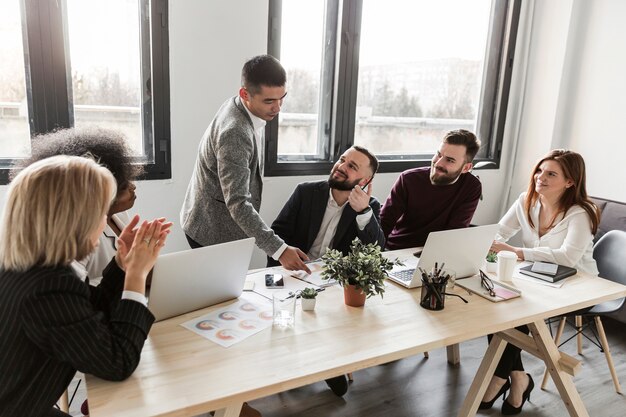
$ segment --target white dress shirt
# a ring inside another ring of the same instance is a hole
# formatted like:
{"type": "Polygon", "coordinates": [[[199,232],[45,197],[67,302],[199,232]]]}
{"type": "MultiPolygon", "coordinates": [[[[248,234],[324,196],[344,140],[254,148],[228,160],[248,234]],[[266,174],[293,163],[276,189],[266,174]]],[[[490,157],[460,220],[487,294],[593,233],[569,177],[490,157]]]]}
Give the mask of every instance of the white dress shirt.
{"type": "MultiPolygon", "coordinates": [[[[329,196],[324,216],[316,237],[307,255],[312,259],[317,259],[327,252],[332,245],[336,230],[344,208],[347,204],[347,200],[343,205],[339,206],[333,197],[331,188],[329,191],[329,196]]],[[[372,209],[367,212],[356,216],[357,226],[361,232],[371,219],[372,213],[372,209]]]]}
{"type": "MultiPolygon", "coordinates": [[[[243,106],[252,121],[254,133],[254,138],[257,144],[258,153],[259,157],[259,161],[258,161],[261,173],[262,176],[264,172],[264,161],[265,145],[264,136],[266,121],[254,115],[247,107],[242,101],[243,106]]],[[[278,260],[288,246],[285,242],[272,256],[273,260],[278,260]]]]}
{"type": "MultiPolygon", "coordinates": [[[[102,234],[99,239],[99,244],[95,251],[82,260],[77,262],[84,268],[85,273],[89,278],[90,284],[96,286],[102,281],[102,272],[116,254],[117,248],[117,235],[107,223],[102,234]]],[[[113,215],[112,220],[121,231],[131,220],[129,213],[125,211],[113,215]]]]}
{"type": "Polygon", "coordinates": [[[538,231],[540,204],[537,200],[530,212],[534,227],[529,222],[524,207],[526,193],[522,193],[504,216],[499,222],[500,228],[495,240],[506,241],[520,230],[522,231],[523,251],[525,260],[549,262],[576,268],[577,270],[594,275],[598,275],[597,265],[593,257],[593,237],[589,215],[583,208],[577,205],[571,207],[555,225],[547,233],[540,237],[538,231]]]}

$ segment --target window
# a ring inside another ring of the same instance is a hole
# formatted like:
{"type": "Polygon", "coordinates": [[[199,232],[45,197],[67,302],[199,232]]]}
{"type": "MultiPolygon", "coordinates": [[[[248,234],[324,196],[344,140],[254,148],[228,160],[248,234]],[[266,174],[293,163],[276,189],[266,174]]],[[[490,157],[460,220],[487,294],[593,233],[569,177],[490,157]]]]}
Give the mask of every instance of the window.
{"type": "Polygon", "coordinates": [[[297,0],[270,0],[269,53],[279,58],[287,70],[288,94],[278,119],[267,125],[266,175],[326,174],[343,151],[353,144],[365,146],[381,159],[381,172],[396,172],[415,166],[428,165],[446,131],[462,128],[476,132],[483,144],[475,161],[491,161],[498,167],[520,5],[519,0],[443,0],[435,2],[428,0],[391,0],[383,2],[374,0],[331,0],[303,3],[297,0]]]}
{"type": "Polygon", "coordinates": [[[32,136],[60,128],[91,125],[123,131],[136,155],[136,162],[145,166],[144,179],[171,178],[171,167],[169,156],[170,145],[167,4],[167,0],[75,0],[51,1],[29,0],[1,0],[0,31],[4,40],[0,48],[0,178],[6,184],[10,165],[14,159],[29,155],[32,136]]]}
{"type": "Polygon", "coordinates": [[[0,39],[0,84],[0,158],[13,158],[27,155],[30,151],[28,112],[26,104],[26,93],[25,66],[23,56],[20,4],[18,1],[0,0],[0,39]]]}

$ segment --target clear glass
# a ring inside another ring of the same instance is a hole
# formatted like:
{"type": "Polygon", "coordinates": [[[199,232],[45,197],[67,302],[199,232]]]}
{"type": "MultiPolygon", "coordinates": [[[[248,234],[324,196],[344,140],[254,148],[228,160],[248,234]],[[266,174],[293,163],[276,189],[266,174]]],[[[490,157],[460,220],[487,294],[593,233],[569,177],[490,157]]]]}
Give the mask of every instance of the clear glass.
{"type": "Polygon", "coordinates": [[[292,329],[295,325],[295,315],[296,295],[294,292],[287,290],[276,290],[272,293],[273,307],[273,323],[274,327],[285,329],[292,329]]]}
{"type": "Polygon", "coordinates": [[[287,72],[288,92],[279,116],[278,155],[308,154],[313,155],[317,154],[319,135],[318,127],[319,115],[320,87],[322,71],[325,1],[282,0],[280,60],[287,72]]]}
{"type": "Polygon", "coordinates": [[[138,155],[144,154],[142,127],[142,105],[151,102],[151,89],[148,83],[142,83],[141,54],[141,33],[140,0],[67,0],[67,14],[75,126],[97,126],[122,131],[126,136],[129,144],[138,155]]]}
{"type": "Polygon", "coordinates": [[[476,131],[476,117],[478,109],[491,9],[491,0],[439,0],[414,0],[410,2],[403,0],[364,0],[362,18],[355,135],[354,143],[364,146],[378,155],[433,154],[447,131],[460,128],[476,131]]]}
{"type": "Polygon", "coordinates": [[[25,61],[23,45],[20,4],[20,0],[0,0],[0,128],[0,158],[16,158],[25,157],[30,154],[30,132],[25,74],[25,61]]]}

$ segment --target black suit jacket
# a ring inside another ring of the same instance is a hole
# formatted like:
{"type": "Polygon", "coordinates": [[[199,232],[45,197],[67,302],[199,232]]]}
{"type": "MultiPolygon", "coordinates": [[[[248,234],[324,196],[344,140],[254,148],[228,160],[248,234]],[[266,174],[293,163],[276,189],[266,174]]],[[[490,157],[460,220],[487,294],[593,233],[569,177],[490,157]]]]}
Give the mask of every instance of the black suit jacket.
{"type": "Polygon", "coordinates": [[[138,365],[141,351],[154,317],[144,305],[135,301],[121,299],[124,280],[124,274],[113,261],[104,270],[102,283],[97,287],[90,286],[78,278],[71,267],[36,267],[24,272],[0,270],[0,382],[0,416],[47,416],[77,370],[110,380],[121,380],[127,378],[138,365]]]}
{"type": "MultiPolygon", "coordinates": [[[[328,201],[330,188],[328,182],[324,181],[308,182],[299,184],[273,223],[271,227],[287,244],[297,247],[306,253],[309,251],[319,231],[328,201]]],[[[369,204],[373,212],[369,222],[363,230],[359,230],[356,220],[357,213],[347,204],[344,208],[332,242],[332,248],[341,251],[344,255],[348,253],[352,241],[357,237],[364,243],[376,243],[384,248],[384,236],[380,223],[380,204],[376,198],[371,197],[369,204]]],[[[273,266],[279,263],[268,257],[268,266],[273,266]]]]}

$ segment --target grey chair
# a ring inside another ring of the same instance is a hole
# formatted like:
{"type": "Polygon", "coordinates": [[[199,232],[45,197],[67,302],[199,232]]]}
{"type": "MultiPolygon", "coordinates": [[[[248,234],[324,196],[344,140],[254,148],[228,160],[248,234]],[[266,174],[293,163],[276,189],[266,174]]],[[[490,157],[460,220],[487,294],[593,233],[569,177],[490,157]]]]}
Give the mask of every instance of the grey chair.
{"type": "MultiPolygon", "coordinates": [[[[582,354],[582,336],[584,336],[604,352],[615,387],[616,392],[621,393],[621,387],[615,369],[607,340],[601,320],[602,316],[612,318],[626,324],[626,297],[616,300],[608,301],[597,305],[586,311],[572,313],[575,317],[575,335],[566,340],[563,344],[577,336],[578,341],[578,353],[582,354]],[[583,333],[586,328],[591,328],[595,341],[583,333]],[[591,318],[587,324],[583,325],[583,318],[591,318]]],[[[600,277],[626,285],[626,263],[623,258],[626,253],[626,232],[619,230],[611,230],[601,237],[594,246],[593,256],[597,263],[600,277]]],[[[567,316],[562,316],[560,320],[558,329],[555,338],[555,343],[558,344],[566,322],[567,316]]],[[[548,374],[547,369],[540,388],[544,389],[547,382],[548,374]]]]}

